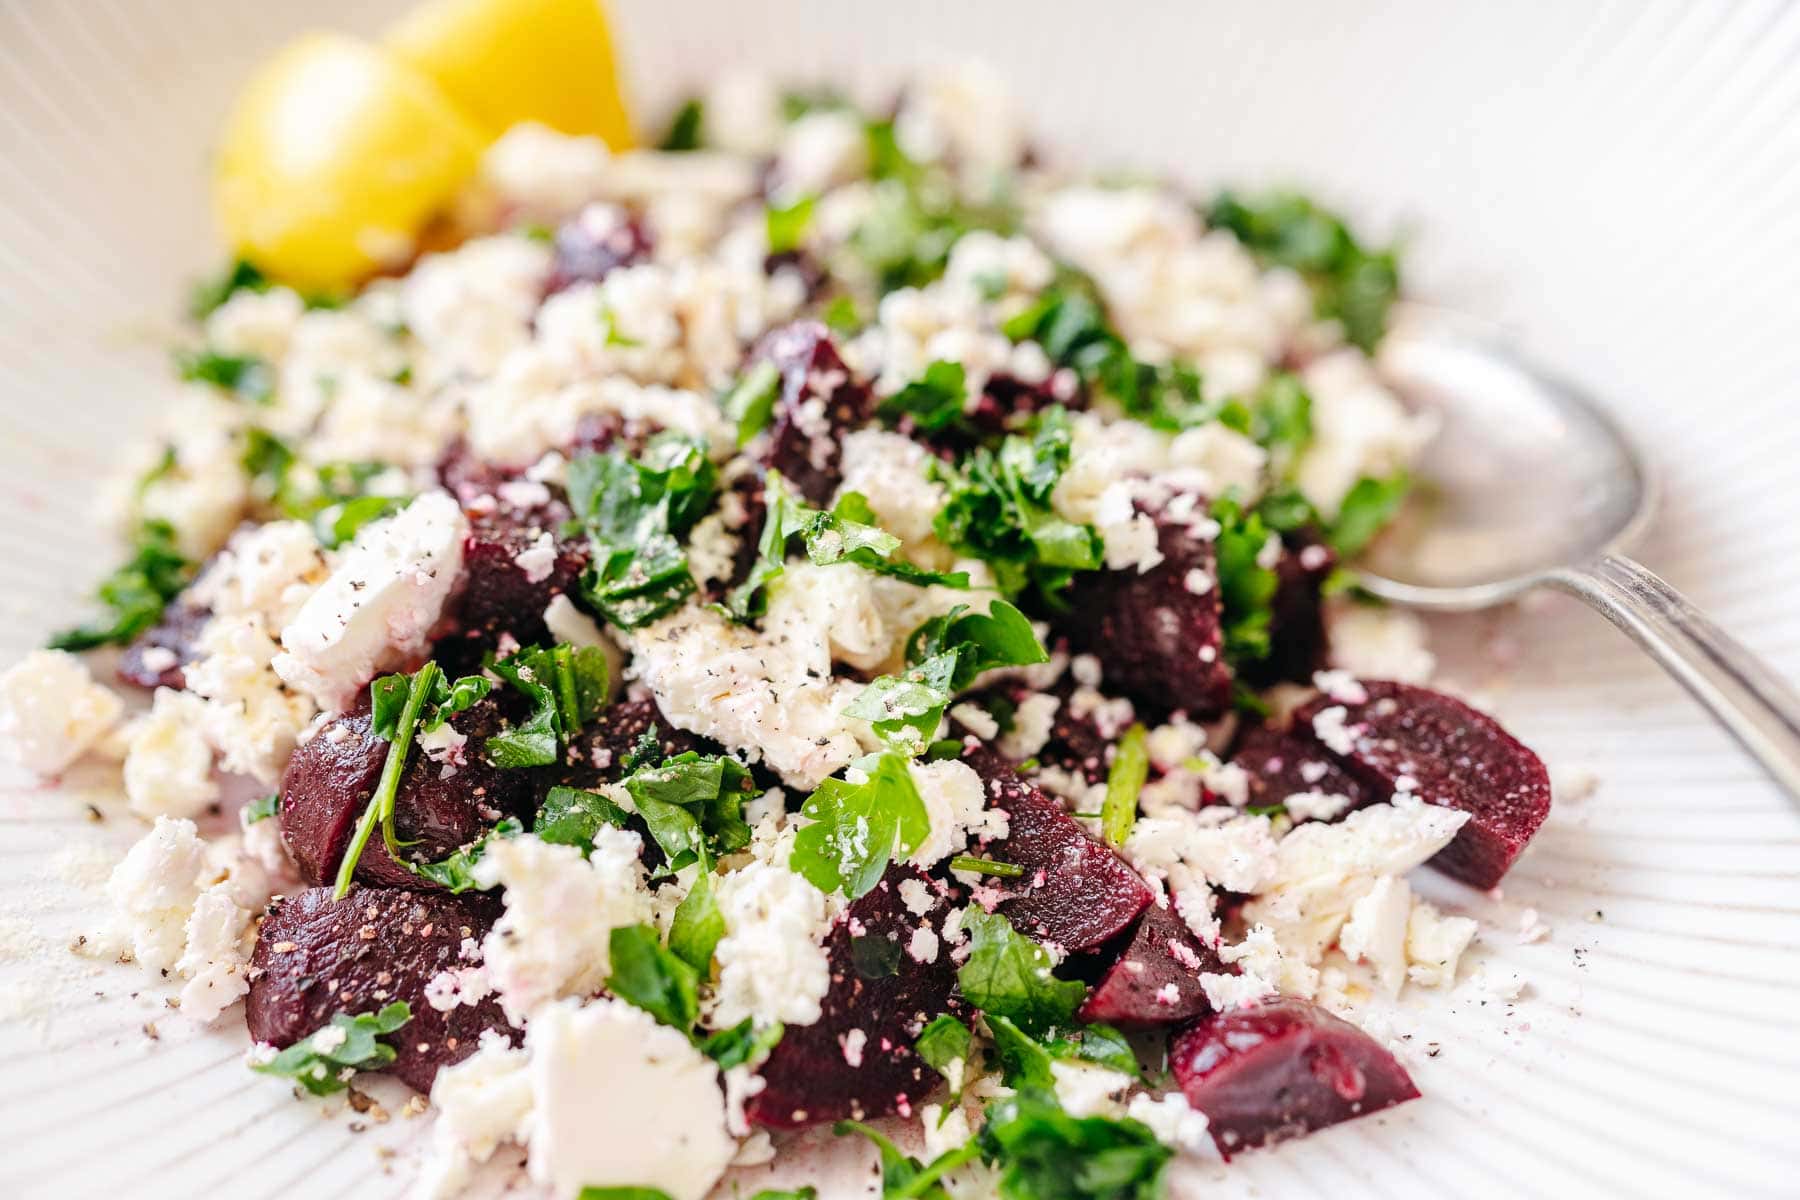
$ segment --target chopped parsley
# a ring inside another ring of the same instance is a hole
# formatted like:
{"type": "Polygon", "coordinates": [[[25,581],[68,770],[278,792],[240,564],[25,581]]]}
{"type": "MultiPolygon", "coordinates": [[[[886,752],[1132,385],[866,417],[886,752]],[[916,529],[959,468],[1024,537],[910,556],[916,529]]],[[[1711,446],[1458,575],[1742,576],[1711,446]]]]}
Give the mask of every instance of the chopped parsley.
{"type": "Polygon", "coordinates": [[[822,321],[835,332],[846,335],[855,335],[865,324],[854,300],[849,295],[838,295],[826,304],[820,315],[822,321]]]}
{"type": "Polygon", "coordinates": [[[927,433],[936,433],[963,423],[967,391],[964,367],[960,362],[937,360],[927,366],[921,378],[905,385],[879,403],[879,414],[891,420],[909,418],[914,429],[927,433]]]}
{"type": "Polygon", "coordinates": [[[1341,502],[1338,515],[1329,532],[1328,540],[1342,559],[1354,558],[1396,515],[1411,489],[1411,478],[1402,471],[1383,480],[1364,476],[1356,482],[1341,502]]]}
{"type": "Polygon", "coordinates": [[[899,675],[882,675],[871,682],[844,711],[849,715],[869,720],[875,733],[891,746],[911,754],[925,749],[955,695],[969,687],[984,671],[1000,667],[1031,665],[1047,661],[1047,654],[1027,619],[1016,607],[1002,600],[993,600],[987,614],[971,613],[962,605],[921,625],[908,639],[906,657],[909,667],[899,675]]]}
{"type": "Polygon", "coordinates": [[[722,610],[737,622],[747,622],[767,613],[766,587],[784,573],[790,541],[799,537],[810,561],[817,565],[847,563],[920,586],[938,585],[965,588],[970,584],[966,572],[936,572],[891,557],[901,546],[900,539],[878,528],[865,498],[854,492],[845,494],[831,511],[812,508],[790,492],[779,472],[770,469],[765,476],[764,492],[766,511],[758,548],[758,558],[744,582],[730,591],[722,610]]]}
{"type": "Polygon", "coordinates": [[[928,1165],[904,1153],[886,1136],[872,1127],[858,1121],[840,1121],[833,1125],[833,1132],[841,1137],[853,1133],[866,1137],[879,1151],[882,1173],[882,1200],[949,1200],[948,1193],[938,1181],[945,1173],[970,1161],[980,1152],[974,1140],[962,1147],[947,1151],[928,1165]]]}
{"type": "Polygon", "coordinates": [[[698,1042],[699,1049],[715,1061],[722,1071],[743,1065],[757,1065],[769,1055],[784,1035],[784,1025],[776,1023],[759,1028],[755,1027],[751,1018],[745,1018],[738,1025],[712,1033],[698,1042]]]}
{"type": "Polygon", "coordinates": [[[281,794],[276,792],[252,801],[245,806],[243,820],[244,825],[255,824],[267,819],[278,816],[280,810],[281,794]]]}
{"type": "Polygon", "coordinates": [[[962,923],[971,936],[971,952],[958,971],[959,989],[969,1001],[988,1015],[1004,1017],[1032,1036],[1070,1025],[1087,989],[1081,982],[1060,980],[1052,974],[1053,960],[1044,948],[1016,931],[1004,915],[983,912],[971,907],[962,923]]]}
{"type": "Polygon", "coordinates": [[[705,110],[703,102],[697,98],[690,98],[677,110],[666,132],[658,144],[658,149],[667,152],[687,152],[699,149],[703,143],[705,110]]]}
{"type": "Polygon", "coordinates": [[[1224,643],[1227,660],[1234,666],[1267,658],[1269,653],[1272,604],[1279,583],[1275,570],[1259,562],[1272,535],[1256,510],[1247,511],[1230,496],[1214,501],[1211,515],[1222,527],[1215,540],[1215,568],[1222,606],[1224,643]]]}
{"type": "Polygon", "coordinates": [[[860,978],[871,981],[892,977],[898,974],[902,952],[899,942],[878,934],[868,934],[860,936],[853,936],[850,941],[850,953],[853,969],[860,978]]]}
{"type": "Polygon", "coordinates": [[[900,147],[891,119],[865,123],[873,181],[865,216],[850,235],[849,248],[883,295],[899,287],[928,285],[942,275],[954,243],[972,229],[985,228],[1008,234],[1017,223],[1017,214],[1004,202],[981,205],[970,204],[958,191],[955,183],[943,169],[913,161],[900,147]]]}
{"type": "Polygon", "coordinates": [[[1020,865],[984,859],[966,854],[952,857],[948,865],[951,870],[979,873],[1000,878],[1015,878],[1023,876],[1024,870],[1020,865]]]}
{"type": "Polygon", "coordinates": [[[1129,836],[1137,815],[1139,797],[1148,776],[1149,759],[1147,747],[1147,731],[1143,724],[1133,724],[1116,745],[1114,759],[1109,769],[1102,809],[1102,830],[1105,841],[1116,850],[1123,847],[1129,836]]]}
{"type": "Polygon", "coordinates": [[[1163,1193],[1163,1175],[1174,1152],[1160,1143],[1148,1127],[1132,1118],[1074,1117],[1063,1110],[1050,1091],[1029,1087],[994,1102],[988,1109],[985,1125],[973,1143],[983,1159],[999,1167],[998,1195],[1005,1200],[1159,1200],[1163,1193]]]}
{"type": "Polygon", "coordinates": [[[660,1022],[689,1035],[699,1015],[697,970],[663,945],[655,928],[644,923],[612,929],[609,940],[610,975],[605,986],[612,994],[648,1012],[660,1022]]]}
{"type": "Polygon", "coordinates": [[[195,320],[203,320],[221,307],[239,291],[265,292],[272,285],[259,269],[246,260],[237,259],[217,277],[198,281],[189,294],[188,315],[195,320]]]}
{"type": "Polygon", "coordinates": [[[559,644],[549,648],[528,647],[491,664],[490,669],[524,695],[531,704],[531,715],[524,721],[487,738],[485,752],[496,767],[511,769],[550,765],[559,762],[570,741],[607,704],[608,668],[603,649],[559,644]]]}
{"type": "Polygon", "coordinates": [[[703,976],[709,973],[716,946],[726,932],[726,924],[717,903],[711,872],[702,868],[673,914],[668,939],[670,949],[703,976]]]}
{"type": "Polygon", "coordinates": [[[473,876],[473,869],[493,841],[514,838],[523,832],[523,825],[516,818],[506,817],[495,824],[490,831],[472,843],[457,850],[442,860],[429,863],[405,863],[413,874],[439,884],[454,895],[481,888],[473,876]]]}
{"type": "Polygon", "coordinates": [[[797,831],[789,867],[824,892],[837,891],[854,900],[875,888],[893,858],[911,855],[930,834],[930,817],[909,771],[907,757],[891,750],[860,759],[851,769],[852,778],[826,778],[804,803],[800,813],[810,821],[797,831]]]}
{"type": "Polygon", "coordinates": [[[369,493],[368,486],[387,470],[382,463],[332,463],[316,467],[300,464],[291,448],[277,436],[255,426],[245,432],[245,447],[239,459],[257,494],[278,508],[288,518],[309,522],[322,545],[332,549],[352,540],[363,526],[399,511],[411,500],[410,496],[369,493]]]}
{"type": "Polygon", "coordinates": [[[664,433],[652,438],[642,457],[634,460],[621,449],[579,457],[568,466],[569,502],[592,544],[593,559],[580,580],[581,591],[592,609],[619,628],[638,628],[672,611],[697,589],[679,540],[709,510],[716,492],[717,472],[700,443],[676,434],[664,433]]]}
{"type": "Polygon", "coordinates": [[[109,644],[127,644],[157,623],[167,606],[192,578],[192,566],[177,548],[174,529],[167,521],[147,520],[140,525],[133,543],[131,558],[100,582],[95,595],[108,614],[100,620],[57,633],[48,641],[51,648],[70,651],[82,651],[109,644]]]}
{"type": "Polygon", "coordinates": [[[746,372],[721,399],[721,407],[726,416],[735,422],[737,429],[737,445],[740,449],[749,443],[770,421],[781,389],[781,376],[774,364],[765,360],[757,363],[746,372]]]}
{"type": "Polygon", "coordinates": [[[963,1022],[948,1014],[940,1014],[923,1029],[915,1041],[915,1049],[923,1060],[948,1079],[952,1078],[951,1069],[953,1063],[961,1061],[966,1063],[970,1057],[972,1046],[972,1033],[963,1022]]]}
{"type": "Polygon", "coordinates": [[[275,378],[271,366],[263,359],[250,355],[229,355],[206,349],[197,351],[180,351],[175,356],[177,374],[184,381],[208,384],[239,399],[265,405],[273,399],[275,378]]]}
{"type": "Polygon", "coordinates": [[[621,781],[666,859],[661,873],[674,873],[698,861],[706,869],[720,856],[740,850],[750,843],[750,830],[743,818],[744,803],[760,793],[745,766],[728,755],[703,755],[690,750],[652,765],[639,765],[621,781]]]}
{"type": "Polygon", "coordinates": [[[1011,597],[1031,587],[1051,602],[1077,571],[1098,569],[1104,563],[1102,540],[1093,527],[1068,521],[1052,510],[1049,496],[1070,462],[1071,431],[1066,412],[1053,408],[1042,414],[1034,435],[1008,435],[997,452],[982,445],[965,457],[957,469],[934,466],[934,472],[947,488],[947,501],[934,520],[934,531],[948,546],[989,563],[1002,590],[1011,597]]]}
{"type": "Polygon", "coordinates": [[[769,204],[765,209],[765,228],[768,252],[772,255],[788,254],[799,249],[812,219],[817,197],[807,194],[784,206],[769,204]]]}
{"type": "Polygon", "coordinates": [[[346,1089],[349,1077],[357,1071],[377,1070],[395,1061],[396,1049],[378,1038],[396,1032],[412,1018],[410,1007],[405,1001],[393,1001],[375,1012],[356,1015],[334,1014],[327,1025],[276,1054],[270,1061],[254,1064],[253,1069],[261,1073],[292,1079],[314,1096],[328,1095],[346,1089]]]}
{"type": "Polygon", "coordinates": [[[566,786],[551,786],[534,820],[533,832],[546,843],[575,845],[586,855],[592,852],[595,832],[602,824],[623,828],[629,815],[618,805],[600,793],[566,786]]]}
{"type": "Polygon", "coordinates": [[[1290,191],[1272,191],[1252,199],[1226,191],[1215,198],[1206,214],[1209,224],[1231,231],[1263,264],[1285,266],[1298,272],[1309,285],[1318,317],[1340,321],[1348,341],[1371,353],[1385,332],[1388,313],[1399,292],[1398,258],[1394,248],[1377,251],[1363,247],[1342,219],[1303,195],[1290,191]]]}

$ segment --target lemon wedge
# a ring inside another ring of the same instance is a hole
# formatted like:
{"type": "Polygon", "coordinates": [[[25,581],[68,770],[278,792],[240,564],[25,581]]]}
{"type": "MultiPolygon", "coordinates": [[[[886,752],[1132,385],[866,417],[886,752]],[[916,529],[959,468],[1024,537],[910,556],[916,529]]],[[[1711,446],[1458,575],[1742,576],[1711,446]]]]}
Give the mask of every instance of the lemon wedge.
{"type": "Polygon", "coordinates": [[[631,131],[616,72],[608,23],[598,0],[426,0],[398,22],[386,35],[386,47],[395,58],[429,79],[493,139],[520,121],[537,121],[566,133],[597,135],[617,151],[631,145],[631,131]]]}
{"type": "Polygon", "coordinates": [[[383,265],[405,260],[425,223],[446,204],[476,167],[484,135],[428,80],[371,45],[343,35],[314,34],[299,39],[260,69],[241,94],[228,119],[218,153],[215,197],[219,220],[234,249],[270,276],[304,290],[332,291],[348,286],[383,265]]]}

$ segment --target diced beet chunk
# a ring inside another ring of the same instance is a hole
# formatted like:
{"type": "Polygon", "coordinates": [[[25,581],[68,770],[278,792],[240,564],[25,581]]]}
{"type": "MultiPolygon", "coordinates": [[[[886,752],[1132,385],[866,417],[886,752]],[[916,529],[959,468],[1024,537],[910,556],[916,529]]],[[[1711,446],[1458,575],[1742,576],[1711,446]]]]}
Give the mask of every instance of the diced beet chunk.
{"type": "Polygon", "coordinates": [[[583,283],[599,283],[613,269],[649,260],[651,250],[650,238],[640,221],[624,216],[614,205],[591,205],[560,226],[554,233],[552,267],[545,293],[553,294],[583,283]]]}
{"type": "Polygon", "coordinates": [[[1181,1022],[1209,1014],[1213,1010],[1199,982],[1200,973],[1232,973],[1233,969],[1222,962],[1213,949],[1196,938],[1182,919],[1171,910],[1152,903],[1146,908],[1126,948],[1089,993],[1077,1015],[1083,1022],[1101,1022],[1123,1027],[1151,1027],[1181,1022]]]}
{"type": "Polygon", "coordinates": [[[773,363],[781,377],[780,393],[776,401],[763,463],[779,471],[811,505],[827,506],[841,479],[841,440],[844,434],[869,422],[875,405],[868,385],[853,377],[838,353],[826,327],[817,321],[798,321],[765,335],[750,359],[773,363]]]}
{"type": "Polygon", "coordinates": [[[560,780],[571,786],[591,788],[620,779],[624,773],[624,760],[635,751],[645,732],[656,730],[658,753],[651,761],[691,751],[706,754],[722,753],[722,748],[715,742],[675,727],[660,711],[654,700],[647,697],[636,700],[622,699],[601,711],[573,740],[569,765],[556,771],[560,780]]]}
{"type": "Polygon", "coordinates": [[[1170,1062],[1175,1078],[1190,1105],[1206,1115],[1216,1146],[1227,1160],[1238,1151],[1265,1146],[1415,1099],[1420,1095],[1407,1073],[1387,1050],[1354,1025],[1303,999],[1285,998],[1216,1014],[1181,1032],[1171,1043],[1170,1062]]]}
{"type": "Polygon", "coordinates": [[[1305,533],[1291,535],[1276,564],[1277,588],[1271,602],[1270,651],[1268,657],[1244,667],[1246,681],[1259,688],[1284,681],[1305,682],[1324,664],[1327,641],[1321,598],[1321,587],[1337,565],[1337,557],[1325,543],[1305,533]]]}
{"type": "Polygon", "coordinates": [[[448,669],[459,671],[478,666],[482,651],[496,649],[507,635],[520,645],[543,645],[552,640],[542,615],[554,596],[571,591],[590,557],[586,539],[562,537],[561,530],[571,515],[567,506],[542,485],[514,479],[500,484],[496,491],[470,505],[471,531],[465,543],[464,578],[453,616],[458,631],[444,641],[439,651],[449,657],[448,669]]]}
{"type": "MultiPolygon", "coordinates": [[[[489,697],[450,719],[449,725],[467,738],[459,763],[447,764],[432,760],[414,745],[396,795],[395,822],[400,841],[414,842],[406,852],[418,862],[438,861],[475,839],[502,816],[510,815],[529,820],[535,808],[535,774],[528,770],[502,770],[489,764],[480,752],[485,739],[502,728],[503,720],[496,701],[489,697]],[[454,772],[445,777],[445,765],[454,765],[454,772]]],[[[357,708],[333,719],[294,752],[283,779],[279,815],[283,838],[306,882],[331,882],[382,771],[390,743],[373,736],[366,690],[357,708]]],[[[419,878],[390,858],[378,830],[359,857],[354,878],[374,886],[432,889],[435,885],[419,878]]]]}
{"type": "Polygon", "coordinates": [[[122,654],[116,674],[121,681],[145,688],[166,687],[180,689],[185,687],[184,667],[196,657],[197,642],[211,615],[210,609],[178,599],[166,608],[160,621],[137,637],[122,654]]]}
{"type": "Polygon", "coordinates": [[[826,939],[832,977],[818,1023],[789,1027],[759,1072],[766,1086],[746,1102],[745,1113],[754,1124],[783,1130],[840,1119],[870,1119],[909,1109],[938,1085],[939,1077],[913,1049],[920,1030],[939,1014],[951,1013],[966,1021],[969,1008],[956,993],[956,967],[947,948],[933,944],[930,960],[920,962],[910,951],[911,938],[921,926],[939,932],[951,902],[913,868],[895,865],[872,891],[852,903],[826,939]],[[932,908],[915,916],[900,898],[900,883],[911,879],[934,888],[932,908]],[[856,954],[856,942],[870,938],[885,940],[892,948],[881,955],[856,954]],[[857,961],[883,963],[873,978],[863,976],[857,961]]]}
{"type": "Polygon", "coordinates": [[[1248,776],[1249,805],[1259,807],[1282,804],[1289,796],[1308,793],[1345,797],[1349,802],[1341,811],[1346,814],[1368,802],[1372,793],[1316,741],[1308,737],[1267,726],[1254,726],[1241,734],[1230,761],[1244,769],[1248,776]]]}
{"type": "Polygon", "coordinates": [[[1158,547],[1163,560],[1142,574],[1134,567],[1078,573],[1067,594],[1068,611],[1058,622],[1074,649],[1099,654],[1104,662],[1107,687],[1156,710],[1185,710],[1191,719],[1204,720],[1223,712],[1231,702],[1231,675],[1224,658],[1221,607],[1212,542],[1199,536],[1190,525],[1164,514],[1157,516],[1158,547]]]}
{"type": "Polygon", "coordinates": [[[438,973],[474,965],[461,951],[465,938],[480,942],[491,927],[493,904],[483,899],[395,889],[356,888],[337,901],[322,886],[279,901],[261,927],[251,961],[251,983],[246,1002],[246,1022],[252,1039],[284,1048],[328,1024],[333,1014],[360,1015],[399,1000],[409,1004],[412,1019],[385,1040],[396,1049],[396,1058],[385,1070],[421,1092],[428,1092],[439,1069],[462,1060],[475,1051],[482,1031],[510,1029],[494,998],[440,1012],[425,999],[426,986],[438,973]]]}
{"type": "Polygon", "coordinates": [[[1019,932],[1036,940],[1054,943],[1071,952],[1094,948],[1124,930],[1153,901],[1149,886],[1117,855],[1091,837],[1054,801],[1021,776],[999,755],[983,748],[965,752],[964,760],[979,774],[989,791],[989,806],[1008,812],[1009,836],[986,844],[985,855],[1023,868],[1023,876],[1000,881],[1009,895],[997,906],[1019,932]]]}
{"type": "Polygon", "coordinates": [[[1380,799],[1390,798],[1405,778],[1410,791],[1425,801],[1471,814],[1452,843],[1431,860],[1431,865],[1468,885],[1484,890],[1496,886],[1547,817],[1552,799],[1547,772],[1541,760],[1488,716],[1442,693],[1404,683],[1366,680],[1360,682],[1367,699],[1353,704],[1322,695],[1296,712],[1295,729],[1316,734],[1315,718],[1330,708],[1342,706],[1346,753],[1337,754],[1342,764],[1380,799]]]}

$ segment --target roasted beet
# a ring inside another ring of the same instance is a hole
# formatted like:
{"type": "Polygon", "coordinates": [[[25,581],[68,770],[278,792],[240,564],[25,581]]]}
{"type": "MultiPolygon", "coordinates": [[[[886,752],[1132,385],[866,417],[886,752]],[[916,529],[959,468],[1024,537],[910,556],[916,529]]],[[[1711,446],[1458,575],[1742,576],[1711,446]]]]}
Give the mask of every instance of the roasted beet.
{"type": "Polygon", "coordinates": [[[458,1062],[474,1051],[483,1030],[509,1028],[497,1002],[491,998],[440,1012],[425,999],[425,987],[438,973],[474,965],[461,951],[466,938],[479,944],[492,924],[491,904],[479,899],[395,889],[355,889],[338,901],[322,886],[279,901],[262,924],[252,958],[252,980],[246,1001],[246,1022],[252,1039],[284,1048],[327,1024],[334,1014],[359,1015],[398,1000],[408,1003],[412,1018],[387,1040],[398,1053],[387,1071],[421,1092],[428,1092],[439,1068],[458,1062]]]}
{"type": "Polygon", "coordinates": [[[1067,594],[1068,610],[1057,622],[1074,649],[1099,654],[1104,662],[1107,687],[1155,710],[1185,710],[1191,719],[1204,720],[1222,713],[1231,702],[1231,675],[1224,658],[1221,605],[1212,543],[1184,523],[1162,515],[1157,518],[1158,546],[1163,560],[1142,574],[1134,567],[1078,573],[1067,594]]]}
{"type": "Polygon", "coordinates": [[[1319,696],[1294,715],[1295,730],[1316,735],[1377,798],[1386,799],[1403,787],[1427,802],[1471,814],[1453,842],[1431,860],[1432,866],[1473,887],[1487,889],[1496,886],[1546,818],[1552,801],[1547,773],[1539,757],[1504,731],[1492,718],[1447,695],[1407,684],[1383,681],[1361,681],[1364,700],[1352,704],[1331,696],[1319,696]],[[1344,710],[1340,721],[1333,708],[1344,710]]]}
{"type": "Polygon", "coordinates": [[[1173,1024],[1209,1014],[1212,1010],[1198,979],[1201,973],[1232,973],[1212,949],[1197,939],[1177,914],[1153,903],[1145,909],[1126,948],[1089,993],[1077,1016],[1084,1022],[1101,1022],[1123,1027],[1147,1027],[1173,1024]]]}
{"type": "Polygon", "coordinates": [[[1214,1141],[1223,1157],[1295,1137],[1419,1097],[1418,1089],[1391,1054],[1361,1030],[1306,1000],[1284,998],[1216,1014],[1181,1032],[1171,1043],[1170,1063],[1177,1082],[1192,1107],[1206,1115],[1214,1141]]]}
{"type": "Polygon", "coordinates": [[[789,1027],[759,1073],[767,1085],[745,1103],[746,1114],[754,1124],[782,1130],[847,1118],[864,1119],[909,1112],[912,1105],[936,1087],[940,1077],[914,1052],[914,1042],[924,1025],[945,1012],[967,1020],[967,1005],[956,995],[956,967],[948,950],[935,942],[951,903],[934,891],[932,908],[915,916],[900,899],[900,884],[908,879],[932,887],[915,869],[895,865],[873,890],[853,903],[826,939],[832,979],[818,1023],[789,1027]],[[931,955],[922,962],[910,952],[913,936],[920,927],[932,930],[931,955]],[[889,944],[883,955],[855,954],[857,941],[876,938],[889,944]],[[858,968],[859,960],[867,971],[872,960],[880,963],[867,977],[858,968]]]}
{"type": "Polygon", "coordinates": [[[721,753],[722,749],[717,743],[677,728],[661,713],[653,699],[644,698],[637,700],[622,699],[606,708],[577,736],[571,749],[569,766],[558,771],[558,779],[573,786],[592,788],[619,779],[624,773],[624,760],[635,751],[642,736],[654,727],[657,733],[658,756],[665,757],[693,751],[705,754],[721,753]]]}
{"type": "Polygon", "coordinates": [[[211,615],[210,609],[186,602],[179,598],[166,608],[159,622],[138,636],[123,653],[117,668],[117,676],[121,681],[145,688],[166,687],[178,689],[185,687],[184,667],[196,657],[196,644],[211,615]]]}
{"type": "Polygon", "coordinates": [[[763,462],[779,471],[810,504],[828,505],[841,479],[841,440],[844,434],[869,422],[875,405],[870,387],[852,376],[839,355],[825,325],[815,321],[798,321],[767,334],[753,352],[752,361],[770,361],[780,373],[781,382],[763,462]]]}
{"type": "Polygon", "coordinates": [[[649,260],[652,242],[642,224],[611,205],[593,205],[560,226],[554,234],[552,269],[546,288],[546,294],[553,294],[582,283],[598,283],[615,268],[649,260]]]}
{"type": "Polygon", "coordinates": [[[465,545],[463,585],[457,599],[453,619],[458,631],[441,643],[440,654],[449,655],[448,669],[456,673],[478,667],[482,652],[497,648],[505,634],[521,645],[544,645],[552,640],[542,615],[554,596],[570,592],[590,558],[586,539],[562,537],[561,530],[572,514],[544,485],[517,480],[499,484],[497,492],[470,505],[471,531],[465,545]]]}
{"type": "Polygon", "coordinates": [[[1370,801],[1370,791],[1312,738],[1266,726],[1254,726],[1241,734],[1230,760],[1248,773],[1249,805],[1260,807],[1282,804],[1289,796],[1306,793],[1345,796],[1350,802],[1343,810],[1344,814],[1370,801]]]}
{"type": "Polygon", "coordinates": [[[1271,603],[1270,654],[1262,660],[1245,666],[1246,681],[1257,687],[1265,687],[1281,681],[1306,682],[1324,662],[1327,640],[1322,611],[1321,588],[1338,563],[1336,556],[1325,543],[1303,532],[1289,536],[1276,565],[1277,589],[1271,603]]]}
{"type": "Polygon", "coordinates": [[[998,753],[982,748],[965,752],[964,759],[982,778],[990,793],[990,806],[1008,812],[1008,837],[985,845],[986,855],[1024,868],[1022,877],[1003,881],[1009,896],[997,907],[1022,934],[1073,951],[1092,949],[1124,930],[1153,899],[1149,887],[1120,857],[1092,838],[1066,812],[1062,805],[1025,780],[998,753]]]}
{"type": "MultiPolygon", "coordinates": [[[[295,751],[282,782],[279,816],[283,839],[308,883],[331,882],[381,773],[390,743],[373,736],[366,690],[357,708],[333,719],[295,751]]],[[[535,809],[535,774],[528,770],[502,770],[489,765],[480,752],[484,740],[503,726],[497,701],[490,697],[451,719],[450,726],[467,738],[453,774],[444,776],[446,765],[426,757],[415,745],[401,779],[395,804],[395,822],[400,840],[417,843],[407,850],[418,861],[438,861],[477,837],[503,815],[529,819],[535,809]]],[[[423,889],[436,887],[392,861],[378,832],[359,857],[355,877],[369,885],[423,889]]]]}

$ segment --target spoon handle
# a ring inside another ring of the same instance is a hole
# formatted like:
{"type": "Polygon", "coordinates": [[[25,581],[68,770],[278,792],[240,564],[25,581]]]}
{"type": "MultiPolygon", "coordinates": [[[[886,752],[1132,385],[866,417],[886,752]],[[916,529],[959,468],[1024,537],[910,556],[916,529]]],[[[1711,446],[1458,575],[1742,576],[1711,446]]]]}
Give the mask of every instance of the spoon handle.
{"type": "Polygon", "coordinates": [[[1716,626],[1669,584],[1636,562],[1621,555],[1608,555],[1591,563],[1555,572],[1546,582],[1580,598],[1637,641],[1710,712],[1796,801],[1800,804],[1800,695],[1737,641],[1716,626]]]}

